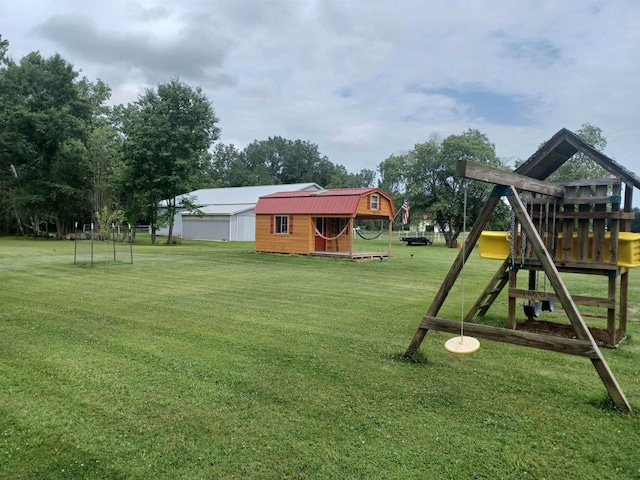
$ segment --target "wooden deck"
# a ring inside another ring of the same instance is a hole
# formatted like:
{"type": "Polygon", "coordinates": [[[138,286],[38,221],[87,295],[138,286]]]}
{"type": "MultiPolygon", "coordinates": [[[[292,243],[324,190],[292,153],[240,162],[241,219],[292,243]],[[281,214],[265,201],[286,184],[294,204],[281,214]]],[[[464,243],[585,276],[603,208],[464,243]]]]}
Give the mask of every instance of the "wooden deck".
{"type": "Polygon", "coordinates": [[[377,259],[381,260],[389,257],[389,254],[385,252],[336,252],[320,251],[316,251],[311,253],[311,255],[315,256],[333,258],[341,258],[355,260],[370,260],[377,259]]]}

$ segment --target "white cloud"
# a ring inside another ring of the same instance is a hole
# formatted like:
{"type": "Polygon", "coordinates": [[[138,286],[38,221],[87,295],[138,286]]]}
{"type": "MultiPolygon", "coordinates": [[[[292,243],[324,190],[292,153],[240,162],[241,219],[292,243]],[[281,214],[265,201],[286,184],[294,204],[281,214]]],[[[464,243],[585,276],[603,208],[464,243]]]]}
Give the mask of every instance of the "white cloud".
{"type": "Polygon", "coordinates": [[[113,103],[131,102],[145,89],[176,76],[204,88],[221,120],[223,142],[241,146],[275,135],[317,143],[321,152],[351,171],[375,167],[391,154],[411,149],[415,143],[426,141],[434,131],[443,136],[479,127],[496,145],[500,157],[525,159],[561,127],[577,130],[585,121],[600,126],[609,141],[607,153],[632,170],[640,170],[636,157],[640,147],[640,137],[635,133],[640,91],[636,86],[640,71],[637,54],[640,50],[640,5],[635,1],[532,0],[471,2],[464,0],[444,2],[402,1],[332,1],[326,0],[183,2],[163,0],[95,2],[62,0],[52,3],[6,0],[0,4],[0,28],[15,58],[37,49],[47,56],[58,51],[91,79],[99,77],[113,87],[113,103]],[[498,121],[454,92],[480,92],[510,101],[522,110],[520,119],[508,114],[498,121]]]}

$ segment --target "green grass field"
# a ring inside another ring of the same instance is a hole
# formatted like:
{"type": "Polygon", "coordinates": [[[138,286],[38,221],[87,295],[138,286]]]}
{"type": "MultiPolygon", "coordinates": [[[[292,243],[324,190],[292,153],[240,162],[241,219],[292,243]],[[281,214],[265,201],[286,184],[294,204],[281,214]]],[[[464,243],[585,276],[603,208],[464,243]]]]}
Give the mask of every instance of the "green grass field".
{"type": "MultiPolygon", "coordinates": [[[[132,263],[96,261],[92,268],[84,262],[73,265],[73,242],[0,239],[0,479],[106,478],[137,479],[241,478],[246,479],[404,479],[429,478],[640,479],[640,421],[637,415],[624,415],[613,409],[596,371],[588,359],[487,341],[475,355],[457,356],[444,351],[443,344],[451,335],[429,331],[417,362],[405,361],[402,356],[457,252],[440,246],[406,247],[395,240],[391,259],[363,262],[253,253],[253,243],[186,242],[181,245],[153,246],[139,236],[132,263]]],[[[633,408],[640,413],[640,271],[632,271],[629,336],[619,349],[602,351],[633,408]]],[[[465,270],[465,303],[470,306],[500,264],[473,254],[465,270]]],[[[566,281],[573,294],[607,294],[605,277],[567,276],[566,281]]],[[[461,288],[455,285],[439,316],[460,319],[461,288]]],[[[500,326],[506,320],[506,300],[501,298],[486,321],[500,326]]]]}

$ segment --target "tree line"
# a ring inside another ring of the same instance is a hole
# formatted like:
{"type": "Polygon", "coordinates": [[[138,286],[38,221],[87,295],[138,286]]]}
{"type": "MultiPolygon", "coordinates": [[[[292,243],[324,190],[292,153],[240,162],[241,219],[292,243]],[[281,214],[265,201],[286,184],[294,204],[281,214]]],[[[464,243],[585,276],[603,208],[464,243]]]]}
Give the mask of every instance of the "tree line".
{"type": "Polygon", "coordinates": [[[59,238],[73,230],[76,224],[95,222],[98,228],[113,224],[147,222],[154,229],[171,222],[177,196],[199,188],[316,182],[324,187],[365,187],[374,185],[376,173],[369,169],[350,174],[344,166],[332,163],[313,143],[301,140],[290,140],[277,136],[255,141],[243,149],[217,142],[220,136],[219,120],[211,102],[199,87],[193,87],[176,78],[147,90],[129,105],[107,106],[112,91],[105,82],[80,77],[79,72],[59,54],[46,58],[38,52],[31,52],[16,63],[8,55],[9,42],[0,36],[0,234],[41,235],[51,228],[59,238]],[[161,202],[169,208],[160,208],[161,202]]]}
{"type": "MultiPolygon", "coordinates": [[[[404,153],[392,155],[379,164],[380,186],[395,197],[410,199],[413,218],[428,219],[442,231],[447,246],[455,246],[465,223],[468,229],[473,225],[494,185],[457,178],[455,172],[456,161],[469,160],[504,170],[513,170],[510,166],[496,155],[495,146],[486,135],[476,129],[470,129],[463,133],[442,139],[435,134],[425,143],[416,144],[412,150],[404,153]],[[467,199],[466,217],[464,211],[465,195],[467,199]]],[[[580,179],[601,179],[611,177],[609,173],[582,153],[577,153],[550,176],[548,180],[557,181],[580,179]]],[[[605,149],[607,142],[601,128],[585,122],[575,133],[599,152],[605,149]]],[[[490,230],[509,230],[511,221],[511,212],[505,203],[500,202],[486,228],[490,230]]],[[[640,209],[633,209],[637,216],[632,225],[632,231],[640,232],[640,209]]],[[[523,162],[519,159],[515,159],[515,166],[523,162]]]]}
{"type": "MultiPolygon", "coordinates": [[[[107,106],[111,93],[109,86],[100,80],[90,81],[58,54],[45,58],[38,52],[31,52],[16,63],[8,55],[9,43],[0,36],[0,234],[41,235],[51,228],[59,238],[75,229],[76,223],[95,223],[98,229],[117,224],[145,222],[156,228],[165,225],[170,226],[169,243],[177,196],[201,188],[314,182],[325,188],[380,187],[394,197],[398,208],[405,199],[410,203],[412,224],[427,217],[442,230],[448,245],[454,246],[465,222],[469,226],[473,224],[491,188],[481,182],[466,182],[455,177],[455,161],[466,159],[507,170],[509,166],[496,155],[495,146],[483,132],[472,129],[443,139],[436,135],[407,152],[393,154],[372,169],[350,174],[344,166],[332,163],[312,142],[274,136],[264,140],[255,140],[244,148],[218,142],[221,132],[214,106],[200,88],[188,85],[177,78],[147,90],[129,105],[107,106]],[[465,195],[467,199],[466,218],[462,209],[465,195]]],[[[555,173],[556,178],[603,178],[600,167],[578,155],[555,173]]],[[[598,127],[586,124],[576,133],[600,150],[606,146],[606,140],[598,127]]],[[[501,204],[488,228],[507,229],[511,218],[506,205],[501,204]]]]}

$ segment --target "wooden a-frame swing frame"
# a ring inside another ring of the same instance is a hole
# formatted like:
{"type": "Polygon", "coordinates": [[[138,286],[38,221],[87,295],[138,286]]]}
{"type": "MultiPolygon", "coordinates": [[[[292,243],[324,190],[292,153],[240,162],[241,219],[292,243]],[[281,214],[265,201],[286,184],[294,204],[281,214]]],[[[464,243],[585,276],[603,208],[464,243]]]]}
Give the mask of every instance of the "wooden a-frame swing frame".
{"type": "MultiPolygon", "coordinates": [[[[576,339],[564,338],[478,324],[465,324],[465,333],[480,338],[587,357],[590,359],[615,405],[622,411],[630,413],[632,409],[590,332],[572,297],[565,286],[554,261],[526,208],[517,192],[516,187],[541,194],[562,197],[562,189],[556,185],[514,173],[493,171],[483,167],[473,176],[468,177],[497,184],[491,196],[485,204],[467,238],[465,248],[461,249],[450,270],[418,328],[405,354],[412,357],[419,348],[426,334],[430,329],[452,333],[458,333],[460,329],[460,322],[437,317],[439,311],[479,238],[481,233],[502,197],[506,197],[532,248],[558,299],[563,307],[576,335],[576,339]]],[[[502,268],[496,275],[498,277],[506,269],[502,268]]],[[[493,278],[494,284],[500,278],[493,278]]],[[[466,161],[462,171],[467,168],[466,161]]],[[[509,260],[505,259],[505,268],[509,260]]]]}

